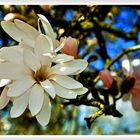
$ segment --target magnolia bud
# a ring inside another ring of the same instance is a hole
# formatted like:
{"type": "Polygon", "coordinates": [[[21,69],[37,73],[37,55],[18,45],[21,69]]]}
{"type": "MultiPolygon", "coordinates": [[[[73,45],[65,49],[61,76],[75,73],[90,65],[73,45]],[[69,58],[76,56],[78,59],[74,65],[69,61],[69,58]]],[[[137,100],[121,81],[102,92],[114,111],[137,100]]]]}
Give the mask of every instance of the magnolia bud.
{"type": "Polygon", "coordinates": [[[113,78],[108,70],[102,70],[99,74],[100,79],[102,80],[105,86],[109,89],[111,86],[114,79],[113,78]]]}
{"type": "MultiPolygon", "coordinates": [[[[77,58],[78,44],[78,42],[75,38],[69,37],[67,38],[66,39],[64,47],[60,50],[60,51],[65,54],[73,56],[76,58],[77,58]]],[[[64,38],[63,37],[60,39],[60,43],[63,42],[64,38]]]]}

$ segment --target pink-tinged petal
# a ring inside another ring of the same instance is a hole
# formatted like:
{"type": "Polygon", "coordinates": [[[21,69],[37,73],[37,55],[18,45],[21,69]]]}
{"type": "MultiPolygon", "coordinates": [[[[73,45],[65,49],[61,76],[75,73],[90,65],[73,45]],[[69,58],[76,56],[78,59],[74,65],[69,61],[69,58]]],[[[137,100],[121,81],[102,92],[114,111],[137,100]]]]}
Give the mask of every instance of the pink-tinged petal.
{"type": "Polygon", "coordinates": [[[84,87],[83,86],[81,83],[75,80],[70,77],[62,75],[53,75],[49,78],[51,79],[63,87],[67,88],[68,89],[76,89],[84,87]]]}
{"type": "Polygon", "coordinates": [[[11,118],[16,118],[23,114],[23,113],[27,107],[28,105],[29,100],[29,96],[31,89],[28,90],[22,95],[18,97],[13,100],[13,105],[10,112],[11,118]]]}
{"type": "Polygon", "coordinates": [[[36,81],[29,77],[24,77],[24,78],[17,80],[11,84],[9,90],[8,88],[7,96],[11,97],[15,97],[19,96],[28,90],[36,81]]]}
{"type": "Polygon", "coordinates": [[[24,61],[29,68],[36,72],[36,71],[40,69],[41,65],[39,60],[38,59],[35,54],[34,54],[28,50],[24,50],[23,56],[24,60],[24,61]]]}
{"type": "Polygon", "coordinates": [[[56,94],[55,95],[55,90],[52,83],[48,80],[44,80],[46,81],[41,82],[41,85],[48,94],[54,99],[56,94]]]}
{"type": "Polygon", "coordinates": [[[110,88],[113,81],[113,78],[108,70],[102,70],[99,74],[100,79],[103,81],[104,85],[108,88],[110,88]]]}
{"type": "Polygon", "coordinates": [[[49,122],[51,114],[51,104],[49,98],[45,93],[44,95],[44,100],[43,105],[40,112],[36,115],[36,118],[39,123],[43,126],[47,125],[49,122]]]}
{"type": "Polygon", "coordinates": [[[5,87],[2,92],[0,98],[0,110],[4,108],[4,106],[5,108],[8,103],[10,99],[7,95],[8,87],[5,87]]]}
{"type": "Polygon", "coordinates": [[[125,75],[128,76],[132,74],[133,72],[133,71],[130,61],[129,61],[127,56],[125,54],[122,59],[122,61],[121,66],[122,64],[122,69],[125,75]]]}
{"type": "Polygon", "coordinates": [[[63,98],[68,99],[74,99],[78,96],[77,95],[73,90],[67,89],[61,86],[55,82],[52,81],[52,83],[55,89],[57,95],[63,98]]]}
{"type": "MultiPolygon", "coordinates": [[[[65,43],[64,47],[60,50],[62,53],[73,56],[76,58],[77,58],[77,55],[78,51],[77,53],[78,49],[78,42],[75,38],[69,37],[67,37],[65,43]]],[[[63,42],[64,38],[62,38],[61,37],[60,42],[63,42]]]]}
{"type": "Polygon", "coordinates": [[[42,87],[38,84],[36,84],[32,87],[29,97],[29,109],[31,112],[32,116],[35,116],[38,112],[39,114],[39,112],[41,109],[43,104],[44,98],[44,91],[42,87]]]}
{"type": "Polygon", "coordinates": [[[126,93],[128,94],[124,94],[122,98],[123,101],[126,101],[130,99],[130,93],[126,93]]]}
{"type": "Polygon", "coordinates": [[[1,87],[5,86],[11,82],[11,80],[5,79],[1,79],[0,82],[0,87],[1,87]]]}
{"type": "Polygon", "coordinates": [[[132,99],[132,105],[135,111],[140,111],[140,92],[135,94],[133,92],[132,97],[131,101],[132,99]]]}
{"type": "Polygon", "coordinates": [[[133,75],[137,77],[138,75],[140,78],[140,66],[138,67],[134,70],[134,74],[133,75]]]}

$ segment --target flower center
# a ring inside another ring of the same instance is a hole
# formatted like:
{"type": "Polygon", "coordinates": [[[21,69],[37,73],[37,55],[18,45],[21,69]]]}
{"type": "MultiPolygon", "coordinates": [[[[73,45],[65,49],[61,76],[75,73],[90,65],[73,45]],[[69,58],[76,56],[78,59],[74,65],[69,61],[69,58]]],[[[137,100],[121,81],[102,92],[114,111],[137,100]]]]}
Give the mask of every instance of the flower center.
{"type": "Polygon", "coordinates": [[[37,71],[33,74],[34,79],[38,82],[36,83],[39,83],[44,81],[48,78],[47,77],[46,67],[42,67],[37,71]]]}

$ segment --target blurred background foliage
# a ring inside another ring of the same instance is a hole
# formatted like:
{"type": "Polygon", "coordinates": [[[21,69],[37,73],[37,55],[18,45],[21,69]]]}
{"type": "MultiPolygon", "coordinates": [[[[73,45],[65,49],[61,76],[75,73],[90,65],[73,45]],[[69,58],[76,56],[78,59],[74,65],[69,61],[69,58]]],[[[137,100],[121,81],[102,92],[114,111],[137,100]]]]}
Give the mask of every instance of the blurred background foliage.
{"type": "MultiPolygon", "coordinates": [[[[76,38],[79,40],[78,57],[88,60],[89,66],[85,72],[79,76],[80,81],[88,88],[92,88],[92,82],[94,78],[98,75],[98,72],[104,68],[105,64],[109,62],[124,49],[129,48],[135,45],[140,43],[140,11],[139,6],[119,6],[111,5],[107,6],[89,5],[78,6],[70,5],[55,5],[57,6],[49,5],[0,5],[0,20],[10,20],[12,21],[17,18],[20,19],[37,28],[37,14],[42,14],[46,16],[50,22],[53,28],[56,32],[58,36],[58,39],[63,36],[71,36],[76,38]]],[[[5,135],[9,134],[16,135],[74,135],[96,135],[105,134],[103,135],[112,134],[140,134],[140,113],[134,112],[129,101],[124,103],[120,100],[117,104],[118,110],[123,114],[123,118],[114,118],[111,116],[103,116],[95,121],[89,130],[84,119],[84,118],[89,116],[93,114],[97,109],[92,107],[87,107],[83,105],[78,107],[72,105],[64,107],[61,103],[65,101],[63,100],[58,97],[52,101],[52,114],[50,122],[46,127],[41,127],[34,118],[32,118],[28,110],[21,116],[19,118],[13,119],[10,118],[9,111],[11,107],[10,103],[6,108],[0,111],[0,134],[5,135]]],[[[4,32],[0,26],[0,47],[16,45],[17,43],[4,32]]],[[[136,51],[135,53],[130,53],[129,57],[132,61],[139,60],[140,51],[136,51]]],[[[121,71],[120,64],[120,59],[109,69],[114,70],[121,71]]]]}

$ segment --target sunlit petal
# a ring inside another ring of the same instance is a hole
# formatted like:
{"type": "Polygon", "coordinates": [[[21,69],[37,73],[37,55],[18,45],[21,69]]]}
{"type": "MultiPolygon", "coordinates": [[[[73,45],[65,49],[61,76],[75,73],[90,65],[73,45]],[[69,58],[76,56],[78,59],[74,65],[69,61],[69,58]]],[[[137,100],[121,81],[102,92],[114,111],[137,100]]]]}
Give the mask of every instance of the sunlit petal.
{"type": "Polygon", "coordinates": [[[22,116],[22,114],[25,110],[27,107],[29,101],[29,97],[30,91],[32,89],[27,90],[23,95],[22,95],[18,97],[13,100],[13,105],[11,109],[10,114],[12,118],[16,118],[20,116],[21,114],[22,116]]]}
{"type": "Polygon", "coordinates": [[[43,89],[40,85],[36,84],[32,87],[29,98],[29,109],[31,112],[32,116],[36,115],[41,109],[43,104],[44,98],[44,93],[43,89]]]}
{"type": "Polygon", "coordinates": [[[31,52],[27,50],[24,50],[24,52],[23,56],[24,60],[28,67],[32,69],[32,70],[36,72],[39,68],[40,70],[41,65],[39,61],[35,55],[31,52]]]}
{"type": "Polygon", "coordinates": [[[58,64],[54,66],[50,69],[50,74],[54,74],[67,75],[75,75],[80,73],[86,68],[88,64],[86,60],[72,60],[74,61],[70,61],[65,63],[58,64]]]}
{"type": "Polygon", "coordinates": [[[74,59],[74,57],[69,55],[63,54],[59,54],[55,57],[54,57],[52,61],[55,63],[61,63],[70,61],[74,59]]]}
{"type": "Polygon", "coordinates": [[[74,89],[73,90],[77,95],[81,95],[85,94],[88,90],[87,88],[83,87],[82,88],[74,89]]]}
{"type": "Polygon", "coordinates": [[[70,89],[73,89],[82,88],[83,86],[81,83],[75,80],[70,77],[62,75],[54,75],[49,78],[53,80],[63,87],[70,89]]]}
{"type": "Polygon", "coordinates": [[[19,42],[21,41],[23,36],[25,36],[25,35],[13,22],[9,21],[1,21],[1,25],[2,27],[5,31],[6,32],[15,40],[19,42]]]}
{"type": "Polygon", "coordinates": [[[48,96],[45,94],[44,97],[44,102],[40,112],[36,115],[36,118],[39,123],[43,126],[47,125],[49,122],[51,114],[51,104],[48,96]]]}
{"type": "Polygon", "coordinates": [[[7,79],[14,80],[19,79],[23,77],[24,77],[24,73],[26,73],[27,72],[25,68],[22,66],[17,64],[9,63],[1,63],[0,66],[0,78],[3,79],[7,79]]]}
{"type": "Polygon", "coordinates": [[[2,87],[10,83],[11,81],[12,80],[5,79],[1,79],[0,82],[0,87],[2,87]]]}
{"type": "Polygon", "coordinates": [[[48,80],[44,80],[46,81],[41,82],[41,85],[48,94],[54,99],[55,97],[55,90],[52,83],[48,80]]]}
{"type": "Polygon", "coordinates": [[[22,51],[19,51],[19,49],[16,49],[19,47],[4,47],[0,49],[1,58],[10,62],[17,63],[18,64],[23,63],[23,58],[22,51]]]}
{"type": "Polygon", "coordinates": [[[22,94],[30,88],[35,82],[32,78],[28,77],[24,77],[24,78],[17,80],[11,84],[11,85],[7,93],[7,96],[14,97],[20,96],[22,94]]]}
{"type": "Polygon", "coordinates": [[[122,61],[121,66],[122,64],[122,69],[125,75],[128,76],[132,74],[133,70],[130,62],[127,56],[125,54],[122,59],[122,61]]]}
{"type": "Polygon", "coordinates": [[[30,25],[18,19],[15,19],[14,21],[16,25],[20,30],[26,34],[27,35],[23,37],[23,41],[29,45],[34,46],[36,38],[40,33],[34,28],[30,25]]]}
{"type": "Polygon", "coordinates": [[[76,98],[77,95],[73,90],[67,89],[61,86],[55,82],[52,82],[55,89],[57,95],[63,98],[68,99],[72,99],[76,98]]]}
{"type": "Polygon", "coordinates": [[[51,39],[51,38],[48,37],[42,34],[41,34],[37,37],[35,45],[35,53],[39,58],[40,60],[40,56],[44,54],[45,53],[51,53],[53,50],[53,43],[51,39]]]}

